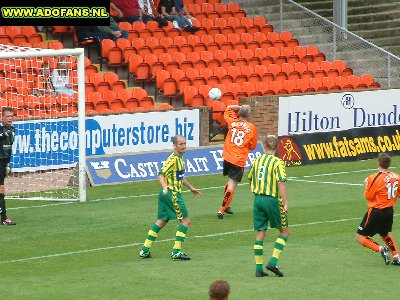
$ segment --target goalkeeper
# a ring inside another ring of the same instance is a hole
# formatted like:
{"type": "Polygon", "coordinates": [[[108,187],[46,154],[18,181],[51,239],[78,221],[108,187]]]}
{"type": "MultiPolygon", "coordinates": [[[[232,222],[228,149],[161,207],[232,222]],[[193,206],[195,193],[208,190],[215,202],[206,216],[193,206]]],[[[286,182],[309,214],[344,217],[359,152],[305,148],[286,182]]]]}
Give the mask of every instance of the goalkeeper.
{"type": "Polygon", "coordinates": [[[14,221],[7,217],[6,211],[5,198],[5,193],[4,180],[5,178],[11,170],[9,164],[11,157],[12,149],[12,145],[14,141],[15,130],[12,124],[15,113],[14,109],[11,107],[3,107],[2,112],[2,121],[0,124],[0,207],[1,225],[17,225],[14,221]]]}

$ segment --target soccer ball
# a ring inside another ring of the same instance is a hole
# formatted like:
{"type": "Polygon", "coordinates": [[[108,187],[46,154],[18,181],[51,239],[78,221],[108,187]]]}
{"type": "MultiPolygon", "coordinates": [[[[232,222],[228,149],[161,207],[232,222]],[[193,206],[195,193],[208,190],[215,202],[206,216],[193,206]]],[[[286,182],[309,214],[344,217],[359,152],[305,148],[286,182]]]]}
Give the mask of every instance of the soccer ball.
{"type": "Polygon", "coordinates": [[[208,97],[213,100],[219,100],[221,98],[222,94],[221,90],[218,88],[212,88],[209,92],[208,97]]]}

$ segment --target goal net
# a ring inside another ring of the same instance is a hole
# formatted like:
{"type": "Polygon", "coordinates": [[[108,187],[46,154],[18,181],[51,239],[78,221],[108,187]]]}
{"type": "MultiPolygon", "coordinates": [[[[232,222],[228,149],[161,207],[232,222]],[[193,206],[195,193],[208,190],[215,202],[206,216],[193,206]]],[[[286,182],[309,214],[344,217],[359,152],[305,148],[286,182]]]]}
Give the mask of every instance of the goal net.
{"type": "Polygon", "coordinates": [[[84,54],[83,49],[63,49],[59,50],[45,49],[39,49],[0,44],[0,102],[2,108],[8,106],[14,108],[16,113],[13,123],[15,133],[10,166],[12,171],[5,181],[6,198],[69,201],[86,201],[85,146],[85,119],[84,54]]]}

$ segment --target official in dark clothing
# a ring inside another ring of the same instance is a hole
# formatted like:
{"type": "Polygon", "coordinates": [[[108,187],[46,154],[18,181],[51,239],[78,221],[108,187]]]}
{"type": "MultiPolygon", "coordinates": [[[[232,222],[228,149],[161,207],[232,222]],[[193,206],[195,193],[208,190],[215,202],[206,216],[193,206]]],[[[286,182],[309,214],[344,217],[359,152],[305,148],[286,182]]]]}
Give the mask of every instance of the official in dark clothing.
{"type": "Polygon", "coordinates": [[[17,225],[12,219],[8,218],[6,213],[5,194],[5,190],[4,181],[5,177],[9,174],[11,170],[9,166],[10,161],[12,153],[12,145],[14,141],[15,133],[15,129],[12,125],[13,120],[15,113],[14,109],[11,107],[3,107],[2,112],[2,121],[0,124],[0,207],[1,225],[17,225]]]}

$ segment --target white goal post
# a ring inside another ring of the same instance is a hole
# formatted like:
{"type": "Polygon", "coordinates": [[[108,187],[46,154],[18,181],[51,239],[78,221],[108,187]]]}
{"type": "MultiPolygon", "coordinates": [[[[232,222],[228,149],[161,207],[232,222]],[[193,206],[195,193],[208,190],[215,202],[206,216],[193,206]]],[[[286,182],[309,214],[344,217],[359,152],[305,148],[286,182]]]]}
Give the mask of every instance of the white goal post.
{"type": "Polygon", "coordinates": [[[11,164],[12,172],[5,181],[6,197],[12,199],[45,200],[54,201],[86,201],[86,173],[85,169],[86,151],[85,118],[85,101],[84,48],[52,50],[54,49],[40,49],[0,44],[0,107],[11,106],[16,110],[16,117],[13,123],[15,132],[11,164]],[[64,77],[69,81],[65,90],[59,90],[55,84],[53,76],[64,77]]]}

